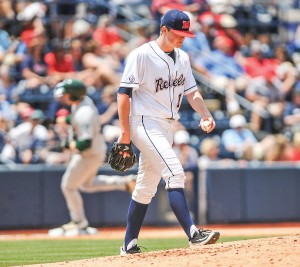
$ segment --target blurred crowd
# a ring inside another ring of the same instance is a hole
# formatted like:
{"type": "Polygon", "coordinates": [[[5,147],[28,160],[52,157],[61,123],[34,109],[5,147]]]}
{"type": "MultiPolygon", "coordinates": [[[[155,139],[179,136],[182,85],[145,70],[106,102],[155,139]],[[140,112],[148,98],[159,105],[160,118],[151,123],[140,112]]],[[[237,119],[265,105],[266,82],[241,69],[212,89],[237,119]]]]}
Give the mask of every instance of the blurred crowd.
{"type": "Polygon", "coordinates": [[[189,54],[194,71],[199,77],[199,88],[217,122],[217,129],[208,135],[198,129],[199,118],[183,104],[181,115],[174,138],[174,146],[185,168],[204,166],[209,162],[218,160],[233,161],[300,161],[300,19],[288,24],[281,15],[282,10],[299,11],[299,1],[287,1],[283,3],[274,1],[210,0],[164,0],[159,1],[123,0],[50,0],[40,1],[18,0],[0,0],[0,143],[1,163],[33,164],[37,163],[56,164],[67,164],[74,150],[69,139],[70,131],[67,119],[70,113],[69,107],[57,102],[52,96],[53,88],[57,83],[69,77],[80,79],[86,84],[88,93],[97,106],[104,136],[109,148],[119,135],[116,96],[126,57],[132,49],[156,37],[159,33],[160,18],[168,9],[177,8],[186,12],[191,20],[191,30],[196,34],[196,38],[187,38],[182,48],[189,54]]]}

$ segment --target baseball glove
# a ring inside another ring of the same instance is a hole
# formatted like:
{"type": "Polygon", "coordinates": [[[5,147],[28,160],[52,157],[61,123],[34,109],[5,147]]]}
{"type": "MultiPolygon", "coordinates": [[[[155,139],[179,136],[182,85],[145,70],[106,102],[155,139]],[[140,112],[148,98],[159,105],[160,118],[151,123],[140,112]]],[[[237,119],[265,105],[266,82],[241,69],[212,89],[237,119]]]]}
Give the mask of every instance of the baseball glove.
{"type": "Polygon", "coordinates": [[[115,142],[112,147],[108,154],[108,162],[113,169],[117,171],[124,172],[130,168],[135,164],[136,160],[136,156],[132,150],[131,142],[130,144],[122,144],[115,142]],[[129,154],[125,157],[123,156],[125,152],[129,154]]]}

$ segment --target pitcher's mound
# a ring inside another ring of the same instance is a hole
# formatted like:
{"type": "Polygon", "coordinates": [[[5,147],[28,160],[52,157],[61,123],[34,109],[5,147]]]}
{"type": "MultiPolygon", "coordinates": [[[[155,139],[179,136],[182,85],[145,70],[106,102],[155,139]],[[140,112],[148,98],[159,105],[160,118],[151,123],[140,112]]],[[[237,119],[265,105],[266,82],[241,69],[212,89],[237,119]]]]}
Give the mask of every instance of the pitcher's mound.
{"type": "Polygon", "coordinates": [[[124,267],[128,266],[133,267],[152,267],[156,266],[161,267],[165,267],[169,266],[176,267],[194,266],[217,267],[217,266],[224,267],[261,267],[269,267],[267,266],[278,267],[286,266],[293,267],[299,267],[300,259],[300,235],[255,239],[249,240],[220,243],[193,248],[174,249],[170,250],[151,252],[145,252],[141,254],[129,255],[124,257],[118,256],[113,256],[76,261],[47,264],[39,264],[39,266],[70,266],[75,267],[79,266],[92,267],[109,267],[113,266],[124,267]]]}

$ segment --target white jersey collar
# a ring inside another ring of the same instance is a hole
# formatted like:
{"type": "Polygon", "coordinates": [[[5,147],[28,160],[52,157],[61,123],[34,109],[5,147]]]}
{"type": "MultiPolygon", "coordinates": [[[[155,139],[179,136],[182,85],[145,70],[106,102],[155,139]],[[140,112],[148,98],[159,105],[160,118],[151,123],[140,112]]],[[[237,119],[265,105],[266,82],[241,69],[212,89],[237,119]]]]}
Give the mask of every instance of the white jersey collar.
{"type": "MultiPolygon", "coordinates": [[[[155,40],[149,42],[150,45],[160,57],[161,57],[168,60],[172,60],[173,61],[170,57],[169,55],[168,55],[160,48],[155,40]]],[[[178,49],[176,49],[174,48],[175,53],[175,57],[177,57],[178,49]]]]}

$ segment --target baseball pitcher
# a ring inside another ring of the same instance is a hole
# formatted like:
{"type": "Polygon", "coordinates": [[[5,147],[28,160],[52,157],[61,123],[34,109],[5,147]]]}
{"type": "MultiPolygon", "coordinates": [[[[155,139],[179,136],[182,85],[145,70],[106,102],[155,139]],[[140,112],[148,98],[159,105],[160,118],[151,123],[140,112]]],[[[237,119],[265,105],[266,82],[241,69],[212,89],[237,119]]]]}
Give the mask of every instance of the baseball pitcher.
{"type": "MultiPolygon", "coordinates": [[[[165,187],[167,191],[169,202],[171,207],[188,238],[191,246],[197,245],[214,244],[218,240],[220,233],[209,230],[197,229],[191,217],[184,193],[185,175],[183,168],[176,154],[172,148],[173,140],[172,124],[179,119],[178,111],[182,102],[182,98],[186,97],[192,108],[201,115],[200,127],[207,133],[211,132],[215,127],[215,122],[197,88],[190,64],[188,55],[180,49],[186,37],[194,37],[193,33],[189,31],[190,23],[188,15],[178,10],[170,10],[162,17],[159,38],[134,49],[128,57],[118,93],[118,106],[120,122],[122,133],[117,142],[128,145],[132,141],[140,151],[138,177],[129,207],[126,232],[124,242],[120,252],[121,255],[140,253],[141,251],[137,244],[140,230],[149,204],[156,193],[161,177],[165,182],[165,187]]],[[[124,153],[124,158],[128,154],[124,153]]]]}

